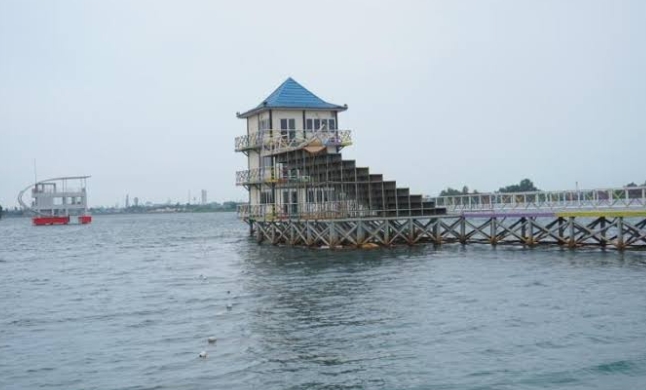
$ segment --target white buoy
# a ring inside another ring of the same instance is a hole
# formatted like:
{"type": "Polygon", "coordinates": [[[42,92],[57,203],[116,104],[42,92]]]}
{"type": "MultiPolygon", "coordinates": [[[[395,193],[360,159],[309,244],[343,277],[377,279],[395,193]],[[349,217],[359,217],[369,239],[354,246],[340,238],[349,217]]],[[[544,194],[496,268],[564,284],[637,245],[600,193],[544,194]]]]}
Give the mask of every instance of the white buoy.
{"type": "Polygon", "coordinates": [[[217,338],[215,337],[209,337],[208,339],[208,343],[211,344],[213,344],[217,342],[217,338]]]}
{"type": "Polygon", "coordinates": [[[208,355],[206,351],[202,351],[201,353],[200,351],[199,357],[202,358],[206,358],[208,355]]]}
{"type": "Polygon", "coordinates": [[[228,303],[227,302],[226,308],[229,310],[233,309],[232,308],[232,304],[228,303]]]}

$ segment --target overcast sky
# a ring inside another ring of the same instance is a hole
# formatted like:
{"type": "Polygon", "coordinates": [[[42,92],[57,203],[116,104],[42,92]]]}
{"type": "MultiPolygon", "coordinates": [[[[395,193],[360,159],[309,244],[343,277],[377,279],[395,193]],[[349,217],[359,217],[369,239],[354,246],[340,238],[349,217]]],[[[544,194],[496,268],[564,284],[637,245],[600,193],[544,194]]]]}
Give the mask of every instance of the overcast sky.
{"type": "Polygon", "coordinates": [[[646,181],[646,1],[538,1],[273,1],[0,1],[0,205],[15,206],[17,193],[33,181],[35,157],[39,179],[68,175],[90,174],[89,199],[91,206],[123,204],[126,193],[151,202],[186,201],[190,190],[193,197],[206,188],[210,201],[246,200],[245,192],[235,186],[235,171],[246,168],[244,155],[234,153],[234,137],[245,133],[245,123],[234,114],[256,105],[290,76],[328,102],[350,105],[340,116],[340,127],[353,130],[355,143],[343,155],[417,193],[434,195],[448,186],[489,191],[530,177],[540,189],[597,188],[646,181]]]}

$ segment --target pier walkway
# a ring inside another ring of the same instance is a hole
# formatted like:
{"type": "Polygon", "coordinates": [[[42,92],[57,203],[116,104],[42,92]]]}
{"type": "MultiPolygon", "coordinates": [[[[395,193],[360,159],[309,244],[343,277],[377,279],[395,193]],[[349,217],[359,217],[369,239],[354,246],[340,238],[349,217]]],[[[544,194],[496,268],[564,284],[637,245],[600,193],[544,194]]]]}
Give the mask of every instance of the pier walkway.
{"type": "Polygon", "coordinates": [[[603,247],[621,250],[629,249],[646,250],[646,187],[629,187],[592,190],[535,192],[506,194],[475,194],[432,198],[437,207],[446,207],[447,215],[413,216],[404,210],[405,216],[383,217],[337,202],[331,202],[325,210],[304,208],[297,213],[283,214],[275,210],[295,210],[288,205],[261,205],[251,208],[243,206],[238,209],[239,215],[250,223],[251,233],[260,242],[265,241],[275,244],[340,247],[391,246],[401,244],[413,245],[423,243],[443,244],[448,243],[484,243],[492,245],[508,244],[529,246],[544,245],[557,245],[570,248],[591,247],[603,247]]]}

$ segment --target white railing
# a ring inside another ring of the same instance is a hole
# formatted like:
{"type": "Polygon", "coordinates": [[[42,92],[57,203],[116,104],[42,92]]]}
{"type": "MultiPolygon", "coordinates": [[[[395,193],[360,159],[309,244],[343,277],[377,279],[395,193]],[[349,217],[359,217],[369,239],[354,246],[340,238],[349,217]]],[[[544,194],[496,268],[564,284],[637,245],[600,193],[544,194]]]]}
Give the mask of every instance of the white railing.
{"type": "Polygon", "coordinates": [[[237,212],[240,219],[273,220],[300,219],[322,220],[329,219],[360,218],[379,217],[400,217],[417,216],[434,214],[437,210],[433,208],[399,209],[377,210],[371,210],[364,206],[353,200],[345,201],[334,201],[310,203],[304,203],[246,204],[238,205],[237,212]]]}
{"type": "Polygon", "coordinates": [[[310,182],[310,177],[305,175],[291,174],[289,170],[278,167],[266,167],[240,171],[236,172],[236,185],[240,186],[243,185],[248,185],[266,183],[275,183],[279,184],[284,183],[306,183],[310,182]]]}
{"type": "Polygon", "coordinates": [[[641,187],[631,187],[585,190],[550,191],[525,192],[521,193],[490,193],[443,196],[432,198],[437,207],[445,207],[448,212],[483,211],[504,211],[543,210],[547,211],[570,210],[624,209],[646,209],[646,187],[641,187]]]}
{"type": "Polygon", "coordinates": [[[337,146],[342,147],[352,145],[351,130],[300,130],[264,130],[235,138],[235,151],[244,151],[252,149],[262,149],[263,155],[269,155],[299,149],[312,144],[316,144],[322,146],[337,146]]]}

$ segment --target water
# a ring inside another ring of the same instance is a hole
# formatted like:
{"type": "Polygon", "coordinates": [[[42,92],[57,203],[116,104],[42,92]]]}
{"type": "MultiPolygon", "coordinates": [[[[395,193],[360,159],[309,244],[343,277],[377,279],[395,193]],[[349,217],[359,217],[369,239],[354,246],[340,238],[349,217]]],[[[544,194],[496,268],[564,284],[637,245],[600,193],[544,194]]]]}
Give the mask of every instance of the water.
{"type": "Polygon", "coordinates": [[[247,228],[231,214],[97,216],[91,226],[32,227],[26,219],[5,219],[0,222],[0,389],[104,389],[546,389],[633,389],[646,387],[646,253],[587,251],[451,245],[364,251],[330,251],[259,246],[247,238],[247,228]],[[211,335],[219,339],[213,346],[206,341],[211,335]],[[202,350],[209,352],[205,360],[197,356],[202,350]]]}

